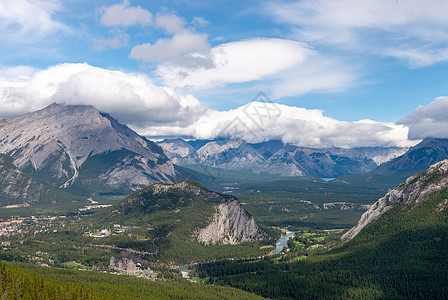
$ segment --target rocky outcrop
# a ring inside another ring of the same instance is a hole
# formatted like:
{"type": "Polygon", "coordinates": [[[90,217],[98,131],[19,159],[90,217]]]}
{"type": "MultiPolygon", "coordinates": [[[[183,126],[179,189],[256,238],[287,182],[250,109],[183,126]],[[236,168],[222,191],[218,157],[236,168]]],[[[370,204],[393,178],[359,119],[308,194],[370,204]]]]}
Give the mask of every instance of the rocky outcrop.
{"type": "Polygon", "coordinates": [[[120,124],[109,115],[101,113],[92,106],[52,104],[44,109],[6,120],[0,127],[0,153],[4,153],[13,157],[15,165],[24,172],[37,176],[41,179],[55,186],[64,188],[69,187],[83,178],[82,185],[98,185],[99,181],[102,185],[115,187],[119,186],[132,191],[155,182],[172,182],[176,174],[174,167],[160,147],[137,134],[126,126],[120,124]]]}
{"type": "Polygon", "coordinates": [[[237,244],[262,240],[271,238],[264,231],[257,226],[254,219],[242,206],[238,201],[236,197],[207,190],[199,183],[187,180],[174,184],[153,184],[131,195],[115,205],[105,210],[104,214],[109,215],[111,220],[114,216],[133,218],[143,215],[154,216],[160,212],[162,217],[158,217],[157,222],[170,229],[173,236],[177,234],[177,228],[182,228],[182,236],[177,237],[182,240],[196,240],[206,245],[223,244],[237,244]],[[188,228],[188,236],[183,232],[188,228]]]}
{"type": "Polygon", "coordinates": [[[435,192],[448,187],[448,160],[444,160],[433,165],[426,171],[410,177],[405,181],[389,192],[383,197],[373,204],[361,217],[357,225],[352,228],[342,236],[342,239],[349,240],[355,237],[363,228],[372,223],[397,204],[402,203],[408,205],[412,205],[418,203],[427,199],[427,196],[435,192]]]}
{"type": "Polygon", "coordinates": [[[216,211],[207,227],[200,229],[197,237],[199,242],[206,244],[238,244],[244,242],[250,242],[264,240],[269,238],[268,235],[257,226],[252,216],[249,215],[239,203],[239,202],[235,200],[233,201],[219,204],[215,208],[216,211]]]}

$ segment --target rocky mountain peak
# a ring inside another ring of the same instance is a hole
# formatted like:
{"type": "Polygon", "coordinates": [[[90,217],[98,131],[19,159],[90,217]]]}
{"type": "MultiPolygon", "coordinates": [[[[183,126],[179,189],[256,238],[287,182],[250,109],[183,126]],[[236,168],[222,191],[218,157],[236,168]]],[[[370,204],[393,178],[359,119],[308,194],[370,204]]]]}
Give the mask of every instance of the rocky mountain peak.
{"type": "Polygon", "coordinates": [[[172,182],[175,172],[172,164],[157,145],[140,136],[126,126],[120,124],[109,115],[100,113],[95,107],[86,105],[66,105],[54,103],[38,111],[15,117],[10,119],[0,127],[0,152],[13,156],[15,164],[19,169],[46,179],[51,183],[66,187],[70,186],[76,181],[85,162],[95,156],[125,150],[130,153],[120,155],[120,161],[114,161],[103,173],[95,174],[109,185],[124,185],[132,189],[138,188],[154,182],[172,182]],[[134,168],[137,163],[142,168],[134,168]]]}
{"type": "Polygon", "coordinates": [[[369,210],[362,215],[357,225],[342,236],[342,239],[349,240],[353,238],[364,228],[376,220],[398,203],[403,203],[407,205],[412,205],[425,200],[431,194],[435,192],[448,187],[448,160],[444,160],[433,165],[426,171],[412,176],[387,193],[386,195],[370,206],[369,210]]]}

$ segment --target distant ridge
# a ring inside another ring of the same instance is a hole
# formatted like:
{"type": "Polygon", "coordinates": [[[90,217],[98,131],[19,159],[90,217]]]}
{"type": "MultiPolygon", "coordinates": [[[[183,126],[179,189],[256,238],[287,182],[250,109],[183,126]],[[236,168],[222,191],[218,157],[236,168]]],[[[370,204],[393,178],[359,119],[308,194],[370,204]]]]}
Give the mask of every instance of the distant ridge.
{"type": "Polygon", "coordinates": [[[285,176],[310,176],[330,178],[351,174],[358,174],[367,172],[374,169],[379,165],[404,153],[408,148],[387,147],[341,148],[316,148],[300,147],[289,144],[283,144],[279,139],[260,143],[251,144],[241,140],[228,140],[224,139],[197,141],[185,141],[178,138],[165,140],[159,143],[173,163],[180,165],[186,165],[197,164],[224,169],[246,171],[285,176]]]}

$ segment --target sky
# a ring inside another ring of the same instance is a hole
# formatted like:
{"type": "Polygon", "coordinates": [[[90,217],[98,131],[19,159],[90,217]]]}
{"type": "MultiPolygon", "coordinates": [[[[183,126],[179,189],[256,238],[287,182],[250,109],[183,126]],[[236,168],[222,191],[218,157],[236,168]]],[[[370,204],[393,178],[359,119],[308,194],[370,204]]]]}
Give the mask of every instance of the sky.
{"type": "Polygon", "coordinates": [[[69,104],[88,104],[110,114],[142,135],[155,138],[178,136],[188,138],[208,139],[225,137],[242,138],[254,142],[276,139],[299,145],[316,147],[339,146],[346,147],[369,146],[410,146],[427,137],[448,138],[448,0],[374,0],[204,1],[170,0],[160,1],[14,0],[0,0],[0,117],[8,118],[42,108],[54,102],[69,104]]]}

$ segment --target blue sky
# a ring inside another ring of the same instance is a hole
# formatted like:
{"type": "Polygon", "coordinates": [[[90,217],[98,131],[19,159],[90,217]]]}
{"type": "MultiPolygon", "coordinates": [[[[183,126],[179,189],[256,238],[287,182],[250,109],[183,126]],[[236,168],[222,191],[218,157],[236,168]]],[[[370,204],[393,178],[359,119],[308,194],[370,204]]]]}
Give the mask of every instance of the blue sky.
{"type": "MultiPolygon", "coordinates": [[[[92,104],[117,116],[119,120],[148,135],[176,135],[199,137],[216,137],[220,129],[205,134],[197,132],[197,127],[219,112],[226,113],[226,122],[234,117],[235,112],[262,91],[287,111],[305,107],[311,114],[318,109],[322,117],[350,123],[365,119],[375,120],[378,127],[389,126],[391,131],[397,130],[395,145],[413,144],[403,137],[408,131],[393,126],[412,128],[417,121],[406,118],[406,124],[399,120],[413,113],[420,104],[429,108],[446,108],[448,82],[448,2],[444,0],[416,0],[400,1],[378,0],[212,1],[152,1],[18,0],[12,1],[0,0],[0,116],[8,117],[42,107],[54,101],[77,104],[92,104]],[[143,98],[135,102],[136,109],[124,109],[120,100],[133,95],[143,98]],[[115,92],[123,96],[112,101],[105,90],[117,88],[117,81],[129,83],[115,92]],[[90,85],[98,85],[95,92],[89,84],[79,84],[87,71],[90,85]],[[86,64],[81,69],[77,63],[86,64]],[[398,121],[401,125],[389,125],[398,121]]],[[[393,144],[389,137],[368,143],[348,142],[348,146],[355,145],[393,144]]],[[[422,120],[432,119],[431,124],[440,124],[440,120],[426,114],[422,120]]],[[[330,143],[322,137],[316,145],[330,143]]],[[[426,137],[420,133],[413,138],[426,137]]],[[[318,118],[315,122],[326,122],[318,118]]]]}

